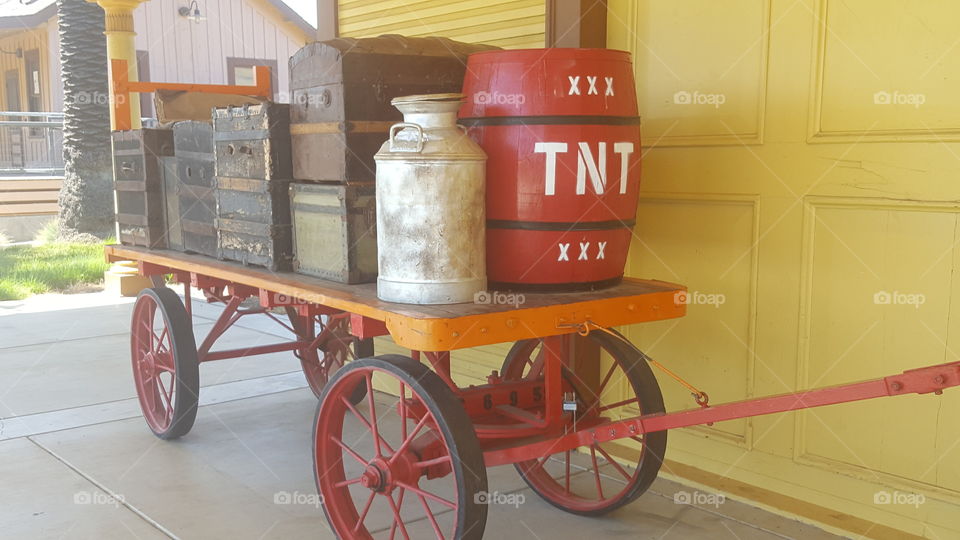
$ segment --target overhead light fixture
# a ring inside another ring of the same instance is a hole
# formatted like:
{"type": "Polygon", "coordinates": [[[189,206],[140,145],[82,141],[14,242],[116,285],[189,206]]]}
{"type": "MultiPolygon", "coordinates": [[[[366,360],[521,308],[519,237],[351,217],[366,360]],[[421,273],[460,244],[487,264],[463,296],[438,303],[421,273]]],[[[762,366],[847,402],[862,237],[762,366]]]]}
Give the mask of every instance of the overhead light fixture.
{"type": "Polygon", "coordinates": [[[0,53],[14,55],[19,59],[23,58],[23,49],[18,47],[18,48],[12,51],[8,51],[0,49],[0,53]]]}
{"type": "Polygon", "coordinates": [[[189,6],[180,7],[178,11],[180,15],[197,24],[198,24],[206,20],[206,17],[202,15],[198,4],[197,0],[193,0],[189,6]]]}

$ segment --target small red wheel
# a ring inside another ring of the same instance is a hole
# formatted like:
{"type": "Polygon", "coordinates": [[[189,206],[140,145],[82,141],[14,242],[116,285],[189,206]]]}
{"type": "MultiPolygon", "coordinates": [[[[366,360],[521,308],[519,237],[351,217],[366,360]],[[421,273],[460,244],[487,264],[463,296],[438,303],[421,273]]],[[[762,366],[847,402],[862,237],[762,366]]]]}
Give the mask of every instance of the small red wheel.
{"type": "MultiPolygon", "coordinates": [[[[626,468],[613,458],[613,443],[598,443],[538,459],[517,463],[516,468],[528,485],[550,504],[572,513],[591,516],[602,515],[629,503],[644,493],[656,478],[665,454],[667,439],[666,430],[632,437],[639,445],[635,448],[619,447],[617,454],[632,466],[626,468]]],[[[582,429],[611,420],[665,411],[663,398],[655,377],[637,349],[627,342],[601,332],[594,332],[589,336],[600,348],[604,366],[602,379],[592,383],[582,380],[567,368],[563,369],[564,391],[574,393],[578,417],[567,420],[582,429]]],[[[504,381],[543,377],[543,341],[528,340],[516,343],[506,357],[502,370],[504,381]]]]}
{"type": "Polygon", "coordinates": [[[155,435],[162,439],[173,439],[183,436],[192,428],[197,412],[199,388],[199,373],[197,351],[190,318],[177,294],[166,287],[144,289],[140,294],[134,308],[131,327],[131,353],[134,378],[142,413],[148,425],[155,435]]]}
{"type": "Polygon", "coordinates": [[[339,538],[400,538],[481,539],[488,510],[484,500],[487,482],[482,452],[466,411],[448,386],[423,364],[403,356],[385,355],[352,362],[332,378],[325,389],[318,406],[314,431],[314,455],[315,477],[327,519],[339,538]],[[358,384],[367,389],[365,402],[355,406],[350,399],[358,384]],[[391,388],[398,392],[400,398],[374,392],[373,388],[391,388]]]}

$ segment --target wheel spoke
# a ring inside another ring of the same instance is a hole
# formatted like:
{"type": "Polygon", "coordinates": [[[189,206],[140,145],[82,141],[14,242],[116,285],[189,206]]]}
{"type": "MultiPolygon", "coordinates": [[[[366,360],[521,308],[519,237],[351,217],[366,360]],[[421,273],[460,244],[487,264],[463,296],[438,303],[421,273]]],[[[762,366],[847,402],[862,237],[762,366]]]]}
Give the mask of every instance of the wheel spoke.
{"type": "Polygon", "coordinates": [[[444,537],[433,513],[429,507],[429,505],[426,500],[422,495],[417,495],[425,511],[433,529],[438,539],[443,540],[444,537]]]}
{"type": "Polygon", "coordinates": [[[439,457],[414,463],[416,464],[414,465],[420,468],[425,468],[429,467],[443,463],[451,462],[451,456],[446,455],[439,457]]]}
{"type": "MultiPolygon", "coordinates": [[[[355,407],[345,396],[340,396],[340,399],[357,418],[367,429],[372,431],[371,424],[355,407]]],[[[390,446],[388,442],[384,440],[382,443],[385,448],[390,452],[393,453],[392,447],[390,446]]]]}
{"type": "MultiPolygon", "coordinates": [[[[403,501],[406,491],[402,488],[399,489],[398,504],[398,508],[402,510],[403,501]]],[[[397,528],[397,523],[395,520],[391,525],[390,536],[390,540],[394,539],[397,528]]]]}
{"type": "Polygon", "coordinates": [[[335,436],[331,434],[330,437],[331,440],[345,451],[359,463],[365,467],[368,465],[368,461],[364,459],[356,452],[340,440],[340,438],[335,436]]]}
{"type": "Polygon", "coordinates": [[[391,457],[388,461],[391,464],[405,451],[429,418],[429,414],[424,414],[423,416],[414,429],[391,457]]]}
{"type": "Polygon", "coordinates": [[[358,483],[361,481],[361,476],[356,478],[342,481],[335,484],[335,487],[339,488],[347,486],[358,483]]]}
{"type": "Polygon", "coordinates": [[[618,366],[618,364],[615,360],[612,364],[610,369],[602,381],[595,395],[597,397],[598,401],[603,394],[603,391],[618,366]]]}
{"type": "Polygon", "coordinates": [[[379,430],[377,423],[376,411],[372,381],[372,374],[367,374],[366,379],[368,405],[370,413],[370,430],[373,436],[375,445],[375,452],[377,457],[382,457],[381,440],[379,430]]]}
{"type": "Polygon", "coordinates": [[[601,477],[599,472],[599,468],[597,462],[595,446],[591,446],[591,455],[595,477],[596,488],[598,493],[599,501],[604,499],[601,483],[601,477]]]}
{"type": "Polygon", "coordinates": [[[631,403],[637,403],[639,406],[639,397],[634,397],[634,398],[621,401],[608,405],[599,408],[597,413],[601,413],[611,409],[627,405],[631,403]]]}
{"type": "Polygon", "coordinates": [[[400,397],[399,408],[399,412],[401,427],[401,439],[405,441],[407,438],[407,416],[405,392],[405,386],[401,381],[399,388],[400,397]]]}
{"type": "MultiPolygon", "coordinates": [[[[172,409],[171,396],[167,391],[161,377],[159,373],[154,376],[159,386],[160,393],[164,399],[166,403],[168,408],[172,409]]],[[[172,384],[171,387],[172,390],[172,384]]]]}
{"type": "Polygon", "coordinates": [[[456,509],[457,505],[452,502],[414,486],[401,482],[397,482],[398,485],[412,492],[432,500],[449,508],[456,509]]]}
{"type": "Polygon", "coordinates": [[[615,460],[598,444],[596,448],[611,465],[621,473],[628,482],[632,480],[633,476],[627,473],[627,471],[615,460]]]}
{"type": "MultiPolygon", "coordinates": [[[[160,335],[160,336],[156,338],[156,347],[152,349],[155,354],[159,354],[163,349],[165,339],[168,333],[165,325],[160,335]]],[[[155,333],[151,332],[154,336],[155,336],[155,333]]]]}
{"type": "Polygon", "coordinates": [[[354,527],[353,532],[359,532],[360,527],[363,523],[368,512],[376,495],[376,491],[371,491],[370,497],[367,500],[355,526],[354,527]]]}
{"type": "MultiPolygon", "coordinates": [[[[386,495],[388,500],[395,519],[394,524],[398,525],[402,535],[405,539],[409,540],[409,535],[407,532],[401,516],[400,511],[394,500],[390,494],[386,495]]],[[[391,531],[391,535],[394,533],[391,531]]]]}

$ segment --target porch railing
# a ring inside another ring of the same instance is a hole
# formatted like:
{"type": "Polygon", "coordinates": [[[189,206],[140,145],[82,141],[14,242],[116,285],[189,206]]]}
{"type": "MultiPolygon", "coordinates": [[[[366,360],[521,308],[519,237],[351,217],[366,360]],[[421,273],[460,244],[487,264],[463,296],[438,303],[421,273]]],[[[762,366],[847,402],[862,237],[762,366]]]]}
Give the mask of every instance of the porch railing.
{"type": "Polygon", "coordinates": [[[63,156],[63,113],[45,112],[0,111],[0,176],[22,176],[43,175],[62,176],[64,167],[63,156]]]}

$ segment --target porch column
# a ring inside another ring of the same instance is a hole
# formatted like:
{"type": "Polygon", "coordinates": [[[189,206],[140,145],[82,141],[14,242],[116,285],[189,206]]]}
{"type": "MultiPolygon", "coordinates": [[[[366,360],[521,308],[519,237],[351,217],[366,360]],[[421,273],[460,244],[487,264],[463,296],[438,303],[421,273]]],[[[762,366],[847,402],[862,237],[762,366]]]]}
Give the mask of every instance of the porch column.
{"type": "MultiPolygon", "coordinates": [[[[128,81],[138,81],[138,70],[135,43],[135,37],[133,13],[137,6],[147,0],[87,0],[97,3],[105,10],[105,29],[108,63],[113,59],[122,59],[128,62],[128,81]]],[[[141,127],[140,99],[130,98],[131,128],[136,129],[141,127]]],[[[116,119],[111,106],[111,129],[116,129],[116,119]]],[[[111,82],[113,78],[112,71],[110,77],[111,82]]]]}

